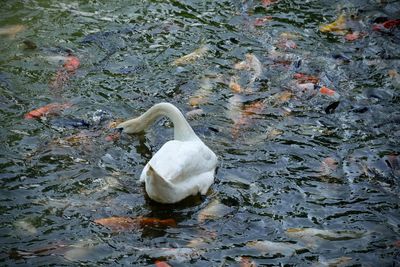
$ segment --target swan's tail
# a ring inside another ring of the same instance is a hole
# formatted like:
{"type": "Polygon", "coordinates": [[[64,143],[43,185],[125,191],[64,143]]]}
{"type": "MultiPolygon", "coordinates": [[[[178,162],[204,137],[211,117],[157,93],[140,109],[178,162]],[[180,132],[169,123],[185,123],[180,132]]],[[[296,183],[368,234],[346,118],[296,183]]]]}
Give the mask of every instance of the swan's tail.
{"type": "Polygon", "coordinates": [[[150,197],[151,198],[156,201],[162,203],[173,203],[177,201],[176,196],[175,189],[173,185],[169,181],[165,179],[157,173],[151,165],[149,165],[149,168],[147,172],[148,180],[147,180],[145,185],[146,189],[146,191],[150,197]]]}
{"type": "Polygon", "coordinates": [[[148,164],[148,168],[147,175],[148,177],[153,178],[153,182],[157,184],[158,185],[162,186],[166,186],[171,187],[171,183],[163,178],[163,177],[158,174],[150,164],[148,164]]]}

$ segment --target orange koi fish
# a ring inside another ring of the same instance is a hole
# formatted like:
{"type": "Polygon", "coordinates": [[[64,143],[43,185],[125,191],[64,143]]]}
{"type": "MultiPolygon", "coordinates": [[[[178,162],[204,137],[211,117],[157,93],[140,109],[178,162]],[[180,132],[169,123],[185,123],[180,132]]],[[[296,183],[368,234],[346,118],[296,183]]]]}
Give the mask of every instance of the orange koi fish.
{"type": "Polygon", "coordinates": [[[110,217],[108,218],[104,218],[98,219],[93,222],[109,228],[113,231],[129,231],[141,228],[148,226],[154,226],[152,227],[161,226],[166,226],[175,227],[177,222],[173,219],[161,219],[155,218],[139,217],[135,218],[127,217],[110,217]]]}
{"type": "Polygon", "coordinates": [[[54,103],[52,103],[31,111],[24,116],[25,119],[38,119],[45,116],[49,114],[54,114],[59,112],[72,106],[72,104],[68,103],[64,104],[54,103]]]}
{"type": "Polygon", "coordinates": [[[156,260],[155,262],[155,266],[158,267],[170,267],[172,266],[167,263],[167,262],[159,260],[156,260]]]}
{"type": "Polygon", "coordinates": [[[70,55],[69,55],[65,61],[63,66],[65,70],[70,71],[68,72],[72,72],[76,70],[77,70],[80,65],[80,60],[76,56],[70,55]]]}
{"type": "Polygon", "coordinates": [[[232,137],[236,139],[239,135],[241,131],[242,128],[251,126],[252,120],[257,114],[258,114],[262,112],[265,107],[265,102],[263,101],[257,101],[243,107],[238,116],[234,121],[234,124],[232,130],[232,137]]]}
{"type": "Polygon", "coordinates": [[[382,23],[376,24],[373,26],[373,30],[376,31],[383,31],[390,30],[400,25],[400,19],[392,19],[394,20],[389,20],[382,23]]]}
{"type": "Polygon", "coordinates": [[[319,91],[321,94],[329,96],[335,99],[339,99],[340,98],[340,94],[335,91],[324,86],[322,86],[319,90],[319,91]]]}
{"type": "Polygon", "coordinates": [[[320,93],[325,95],[332,96],[336,93],[335,91],[324,86],[322,87],[321,87],[319,91],[320,91],[320,93]]]}
{"type": "Polygon", "coordinates": [[[72,55],[68,55],[65,61],[64,60],[63,68],[57,71],[52,82],[50,83],[50,87],[53,89],[58,89],[62,87],[64,85],[80,66],[80,61],[77,57],[72,55]]]}
{"type": "Polygon", "coordinates": [[[319,82],[319,78],[314,76],[309,75],[302,73],[295,73],[293,76],[298,82],[302,84],[303,83],[310,83],[317,84],[319,82]]]}

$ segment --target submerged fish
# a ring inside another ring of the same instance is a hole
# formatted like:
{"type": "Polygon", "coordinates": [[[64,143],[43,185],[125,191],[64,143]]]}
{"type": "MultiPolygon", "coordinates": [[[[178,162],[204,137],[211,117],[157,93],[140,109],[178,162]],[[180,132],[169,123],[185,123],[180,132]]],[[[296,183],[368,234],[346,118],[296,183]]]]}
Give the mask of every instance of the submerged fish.
{"type": "Polygon", "coordinates": [[[388,71],[389,76],[393,85],[396,89],[400,89],[400,75],[397,71],[396,69],[392,69],[388,71]]]}
{"type": "Polygon", "coordinates": [[[119,140],[119,139],[121,136],[122,135],[118,132],[116,132],[114,133],[109,134],[105,137],[105,141],[109,142],[113,142],[119,140]]]}
{"type": "Polygon", "coordinates": [[[264,16],[266,17],[256,18],[253,24],[254,26],[258,27],[263,26],[268,22],[272,20],[272,16],[264,16]]]}
{"type": "Polygon", "coordinates": [[[50,83],[50,88],[56,90],[62,88],[64,85],[70,78],[80,66],[80,61],[77,57],[70,54],[65,59],[63,66],[63,68],[58,70],[50,83]]]}
{"type": "Polygon", "coordinates": [[[262,5],[266,8],[275,3],[279,1],[280,0],[262,0],[262,5]]]}
{"type": "Polygon", "coordinates": [[[209,46],[207,45],[205,45],[201,47],[192,52],[173,61],[173,65],[174,65],[178,66],[187,64],[192,63],[204,56],[209,50],[209,46]]]}
{"type": "Polygon", "coordinates": [[[51,122],[52,126],[59,128],[86,128],[90,126],[90,124],[86,121],[82,119],[70,118],[56,118],[58,119],[53,119],[51,122]]]}
{"type": "Polygon", "coordinates": [[[191,259],[199,257],[201,251],[199,251],[195,249],[184,247],[181,248],[137,248],[135,249],[139,251],[146,254],[149,257],[154,259],[173,260],[180,262],[191,260],[191,259]]]}
{"type": "Polygon", "coordinates": [[[296,73],[292,76],[297,80],[297,82],[301,84],[306,83],[310,83],[317,84],[319,82],[319,78],[315,76],[310,75],[302,73],[296,73]]]}
{"type": "Polygon", "coordinates": [[[262,241],[252,241],[247,243],[247,247],[252,247],[256,249],[262,253],[264,255],[273,255],[280,254],[286,256],[286,257],[291,256],[296,253],[296,251],[305,249],[301,246],[293,243],[287,242],[274,242],[266,240],[262,241]]]}
{"type": "Polygon", "coordinates": [[[320,267],[341,267],[350,266],[349,263],[352,259],[351,257],[346,257],[345,256],[341,257],[332,259],[326,259],[323,257],[319,257],[319,259],[318,264],[314,264],[311,266],[320,267]]]}
{"type": "Polygon", "coordinates": [[[36,235],[38,231],[37,230],[37,229],[30,221],[26,219],[22,219],[15,222],[14,225],[17,229],[18,230],[22,232],[27,235],[36,235]]]}
{"type": "Polygon", "coordinates": [[[195,91],[193,95],[190,97],[188,102],[190,106],[194,107],[198,107],[199,105],[207,103],[209,99],[210,94],[212,93],[213,85],[210,78],[206,77],[205,77],[200,80],[199,87],[199,89],[195,91]]]}
{"type": "Polygon", "coordinates": [[[249,257],[240,257],[240,267],[255,267],[258,265],[249,257]]]}
{"type": "Polygon", "coordinates": [[[361,232],[346,230],[340,230],[336,231],[330,230],[325,230],[313,228],[290,228],[286,230],[287,237],[288,236],[291,238],[301,239],[309,246],[314,247],[316,241],[320,240],[333,241],[341,241],[346,240],[357,239],[362,238],[365,234],[365,232],[361,232]]]}
{"type": "Polygon", "coordinates": [[[262,65],[258,58],[253,54],[249,53],[245,55],[245,60],[235,64],[233,69],[242,70],[248,70],[253,72],[253,74],[250,79],[249,83],[251,85],[261,76],[262,72],[262,65]]]}
{"type": "Polygon", "coordinates": [[[329,32],[331,33],[335,33],[344,35],[347,32],[346,27],[346,22],[347,20],[345,14],[341,14],[338,19],[331,23],[326,25],[323,25],[320,27],[320,31],[325,33],[329,32]]]}
{"type": "Polygon", "coordinates": [[[231,208],[223,204],[217,199],[215,199],[210,203],[202,210],[200,212],[198,216],[198,220],[201,224],[207,220],[211,220],[221,218],[231,212],[231,208]]]}
{"type": "Polygon", "coordinates": [[[30,112],[24,115],[25,119],[37,119],[43,117],[44,117],[50,114],[55,114],[63,110],[71,107],[73,105],[69,103],[62,104],[56,103],[52,103],[34,110],[30,111],[30,112]]]}
{"type": "Polygon", "coordinates": [[[158,267],[171,267],[171,265],[169,265],[166,261],[156,260],[155,262],[155,266],[158,267]]]}
{"type": "Polygon", "coordinates": [[[24,44],[26,49],[28,49],[33,50],[37,48],[37,46],[33,41],[29,40],[24,40],[23,43],[24,44]]]}
{"type": "Polygon", "coordinates": [[[344,36],[345,40],[348,41],[354,41],[364,37],[367,34],[358,31],[354,31],[356,32],[349,33],[344,36]]]}
{"type": "Polygon", "coordinates": [[[235,93],[241,93],[243,90],[238,82],[238,77],[236,76],[232,76],[229,83],[229,88],[235,93]]]}
{"type": "Polygon", "coordinates": [[[73,55],[68,55],[65,61],[63,66],[65,70],[70,71],[68,72],[72,72],[76,70],[77,70],[80,65],[80,61],[79,58],[73,55]]]}
{"type": "Polygon", "coordinates": [[[322,86],[319,90],[319,91],[321,94],[329,96],[334,98],[335,99],[339,99],[340,97],[339,93],[338,93],[335,91],[324,86],[322,86]]]}
{"type": "Polygon", "coordinates": [[[11,38],[15,38],[16,34],[17,34],[22,31],[26,29],[25,25],[17,24],[16,25],[12,25],[3,27],[0,28],[0,36],[7,36],[11,38]]]}
{"type": "Polygon", "coordinates": [[[177,222],[173,219],[163,219],[143,217],[132,218],[130,217],[111,217],[105,218],[97,219],[93,222],[109,228],[113,231],[129,231],[141,228],[148,226],[164,226],[175,227],[177,222]]]}
{"type": "Polygon", "coordinates": [[[381,32],[390,30],[400,25],[400,19],[392,19],[394,20],[389,20],[382,23],[376,24],[373,26],[373,30],[376,31],[381,31],[381,32]]]}

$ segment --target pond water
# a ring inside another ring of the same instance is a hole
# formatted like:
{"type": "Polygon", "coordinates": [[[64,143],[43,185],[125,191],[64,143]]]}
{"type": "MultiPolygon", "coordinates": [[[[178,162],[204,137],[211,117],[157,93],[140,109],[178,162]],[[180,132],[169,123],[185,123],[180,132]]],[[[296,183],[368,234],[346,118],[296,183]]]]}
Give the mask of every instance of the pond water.
{"type": "Polygon", "coordinates": [[[167,263],[173,266],[248,266],[252,264],[270,266],[400,266],[400,124],[399,99],[400,81],[400,27],[384,21],[400,19],[400,2],[371,0],[339,1],[314,0],[246,1],[172,1],[27,1],[2,1],[0,15],[0,119],[1,123],[0,182],[0,261],[3,266],[135,265],[142,266],[167,263]],[[109,123],[139,115],[158,102],[172,102],[185,114],[194,130],[218,156],[219,163],[215,182],[205,197],[192,197],[176,205],[160,205],[149,199],[138,179],[145,164],[162,145],[173,137],[173,127],[167,119],[158,120],[146,133],[117,136],[109,123]],[[99,224],[95,220],[113,217],[130,217],[136,224],[118,230],[99,224]],[[49,111],[41,117],[29,112],[52,103],[59,103],[35,112],[49,111]],[[144,218],[153,218],[155,223],[136,223],[144,218]]]}

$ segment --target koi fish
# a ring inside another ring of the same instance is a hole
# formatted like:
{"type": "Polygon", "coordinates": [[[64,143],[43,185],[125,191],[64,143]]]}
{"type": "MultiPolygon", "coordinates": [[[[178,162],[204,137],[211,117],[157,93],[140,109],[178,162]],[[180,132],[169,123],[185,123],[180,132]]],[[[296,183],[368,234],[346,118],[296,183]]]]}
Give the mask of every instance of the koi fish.
{"type": "Polygon", "coordinates": [[[86,128],[90,126],[90,124],[86,121],[82,119],[68,118],[59,118],[51,120],[51,124],[52,126],[58,128],[86,128]]]}
{"type": "Polygon", "coordinates": [[[23,259],[30,259],[36,257],[44,256],[53,255],[57,253],[63,253],[70,246],[63,244],[50,244],[50,245],[36,249],[31,251],[21,250],[13,250],[9,252],[9,257],[12,259],[18,260],[23,259]]]}
{"type": "Polygon", "coordinates": [[[300,38],[300,35],[290,32],[285,32],[281,33],[276,43],[276,46],[281,49],[287,50],[289,49],[293,49],[297,48],[297,45],[295,41],[293,41],[300,38]]]}
{"type": "Polygon", "coordinates": [[[25,119],[37,119],[45,116],[49,114],[55,114],[63,110],[71,107],[73,105],[69,103],[64,104],[54,103],[52,103],[31,111],[24,116],[25,119]]]}
{"type": "Polygon", "coordinates": [[[242,92],[243,89],[241,87],[237,80],[238,80],[238,77],[236,76],[232,76],[229,83],[229,87],[234,93],[238,93],[242,92]]]}
{"type": "Polygon", "coordinates": [[[319,78],[314,76],[309,75],[302,73],[295,73],[293,76],[293,78],[297,80],[300,84],[306,83],[310,83],[317,84],[319,82],[319,78]]]}
{"type": "Polygon", "coordinates": [[[338,163],[334,158],[330,157],[326,157],[325,160],[324,158],[319,169],[320,175],[324,176],[327,175],[331,174],[333,172],[337,169],[338,163]]]}
{"type": "Polygon", "coordinates": [[[242,70],[249,70],[253,71],[253,74],[251,78],[249,83],[252,85],[261,75],[262,73],[262,65],[258,58],[253,54],[249,53],[245,55],[245,60],[235,64],[233,69],[242,70]]]}
{"type": "Polygon", "coordinates": [[[193,107],[198,107],[199,105],[207,103],[209,99],[209,95],[211,94],[213,86],[213,84],[210,79],[211,78],[205,77],[203,78],[202,78],[199,85],[199,89],[194,93],[194,95],[189,98],[189,105],[193,107]]]}
{"type": "Polygon", "coordinates": [[[109,228],[113,231],[119,232],[120,231],[129,231],[148,226],[166,226],[175,227],[177,222],[173,219],[162,219],[154,218],[140,217],[136,218],[126,217],[111,217],[105,218],[97,219],[93,222],[109,228]]]}
{"type": "Polygon", "coordinates": [[[388,74],[394,87],[398,89],[400,89],[400,74],[396,71],[398,70],[392,69],[388,71],[388,74]]]}
{"type": "Polygon", "coordinates": [[[322,86],[319,90],[319,91],[321,94],[330,96],[336,99],[340,98],[340,95],[335,91],[324,86],[322,86]]]}
{"type": "Polygon", "coordinates": [[[202,116],[204,115],[204,111],[202,109],[198,108],[193,110],[192,110],[186,113],[185,115],[187,119],[193,119],[197,117],[202,116]]]}
{"type": "Polygon", "coordinates": [[[199,251],[195,249],[185,247],[179,248],[151,248],[136,247],[132,248],[142,253],[144,253],[149,257],[155,259],[172,260],[180,262],[187,261],[190,259],[198,258],[200,255],[200,251],[199,251]]]}
{"type": "Polygon", "coordinates": [[[279,1],[280,0],[262,0],[262,5],[266,8],[275,3],[279,1]]]}
{"type": "Polygon", "coordinates": [[[392,19],[394,20],[389,20],[382,23],[377,24],[373,25],[373,30],[376,31],[385,31],[390,30],[400,25],[400,19],[392,19]]]}
{"type": "Polygon", "coordinates": [[[247,243],[247,246],[250,247],[257,249],[257,250],[266,255],[270,255],[281,254],[285,256],[291,256],[296,253],[296,251],[304,249],[302,246],[288,242],[274,242],[266,240],[262,241],[252,241],[247,243]]]}
{"type": "Polygon", "coordinates": [[[320,28],[320,31],[324,33],[331,32],[339,34],[343,34],[342,35],[346,33],[346,17],[343,13],[342,15],[340,15],[338,19],[331,23],[326,25],[322,25],[320,28]]]}
{"type": "Polygon", "coordinates": [[[260,18],[256,18],[253,24],[254,26],[258,27],[263,26],[268,22],[272,20],[272,16],[267,16],[260,18]]]}
{"type": "Polygon", "coordinates": [[[336,241],[354,239],[358,239],[364,236],[365,232],[359,232],[343,230],[337,231],[329,230],[325,230],[313,228],[290,228],[286,230],[286,234],[290,237],[293,238],[297,238],[305,240],[318,238],[327,240],[332,241],[336,241]]]}
{"type": "Polygon", "coordinates": [[[349,33],[344,36],[345,40],[348,41],[354,41],[359,39],[365,36],[365,33],[362,33],[357,31],[355,32],[349,33]]]}
{"type": "Polygon", "coordinates": [[[66,59],[63,66],[65,70],[70,71],[68,72],[73,72],[79,68],[80,64],[80,60],[76,56],[70,55],[66,58],[66,59]]]}
{"type": "Polygon", "coordinates": [[[331,259],[325,259],[324,257],[320,257],[320,258],[318,261],[317,267],[318,266],[325,267],[335,266],[339,267],[344,266],[350,266],[349,262],[353,259],[350,257],[343,257],[345,256],[337,258],[331,259]]]}
{"type": "Polygon", "coordinates": [[[80,61],[77,57],[72,55],[68,55],[65,59],[63,66],[63,68],[57,71],[55,76],[54,76],[53,80],[50,84],[51,89],[58,89],[62,87],[64,85],[80,66],[80,61]]]}
{"type": "Polygon", "coordinates": [[[27,28],[23,25],[19,24],[15,25],[6,26],[1,28],[0,29],[0,36],[7,36],[11,38],[15,38],[16,34],[17,34],[22,31],[26,29],[27,28]]]}
{"type": "Polygon", "coordinates": [[[233,118],[234,123],[231,130],[233,138],[235,138],[236,139],[239,135],[243,127],[250,127],[248,126],[252,124],[252,119],[264,109],[266,104],[264,101],[260,100],[246,105],[244,106],[240,106],[238,111],[239,113],[234,117],[233,118]]]}
{"type": "Polygon", "coordinates": [[[167,262],[159,260],[156,260],[155,262],[155,266],[158,267],[170,267],[172,266],[167,263],[167,262]]]}
{"type": "Polygon", "coordinates": [[[249,257],[241,257],[240,260],[240,267],[255,267],[258,265],[249,257]]]}
{"type": "Polygon", "coordinates": [[[70,147],[71,146],[86,146],[91,144],[93,138],[99,137],[99,133],[95,133],[86,131],[79,132],[79,133],[55,140],[54,143],[56,144],[70,147]]]}
{"type": "Polygon", "coordinates": [[[110,142],[111,142],[115,141],[119,139],[121,135],[119,132],[115,132],[115,133],[110,134],[105,137],[105,141],[110,142]]]}
{"type": "Polygon", "coordinates": [[[192,52],[173,61],[173,65],[180,66],[180,65],[184,65],[195,62],[197,60],[204,56],[208,52],[209,48],[209,46],[207,45],[205,45],[201,47],[192,52]]]}
{"type": "Polygon", "coordinates": [[[223,204],[217,199],[215,200],[214,200],[210,203],[202,210],[200,212],[198,216],[198,220],[201,224],[202,223],[207,220],[211,220],[221,218],[231,212],[231,209],[227,206],[223,204]]]}

